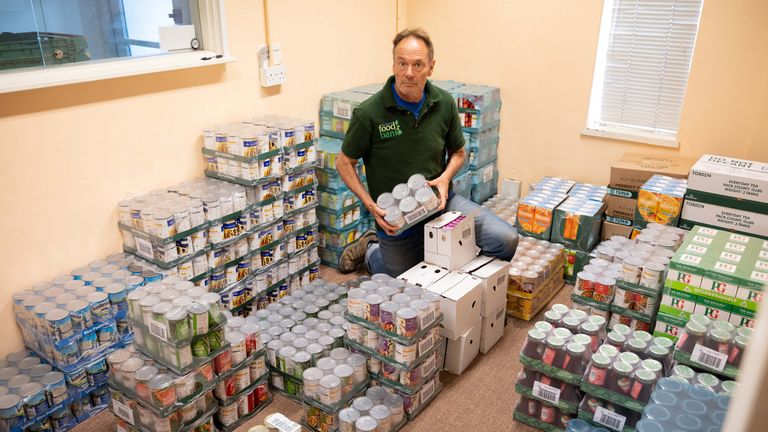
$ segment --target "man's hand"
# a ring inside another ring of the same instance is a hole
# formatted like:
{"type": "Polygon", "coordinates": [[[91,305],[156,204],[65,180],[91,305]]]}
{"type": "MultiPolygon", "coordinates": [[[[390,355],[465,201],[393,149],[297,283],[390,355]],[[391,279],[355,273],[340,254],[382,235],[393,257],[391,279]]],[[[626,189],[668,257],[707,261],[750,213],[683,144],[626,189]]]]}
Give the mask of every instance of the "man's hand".
{"type": "Polygon", "coordinates": [[[427,181],[427,185],[431,187],[437,187],[439,193],[440,203],[439,210],[443,210],[445,207],[447,202],[448,196],[449,185],[450,181],[448,177],[441,175],[441,176],[431,181],[427,181]]]}
{"type": "Polygon", "coordinates": [[[399,228],[394,226],[393,226],[386,222],[384,218],[386,215],[386,211],[380,208],[379,206],[372,202],[372,203],[366,206],[366,207],[373,216],[380,227],[389,235],[396,235],[395,231],[399,228]]]}

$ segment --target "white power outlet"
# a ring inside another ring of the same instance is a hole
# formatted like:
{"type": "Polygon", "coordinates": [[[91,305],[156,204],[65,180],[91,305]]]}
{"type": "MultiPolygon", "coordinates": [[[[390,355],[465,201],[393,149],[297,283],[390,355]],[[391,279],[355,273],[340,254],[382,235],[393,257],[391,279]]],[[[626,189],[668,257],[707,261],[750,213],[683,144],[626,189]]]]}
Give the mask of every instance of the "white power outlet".
{"type": "Polygon", "coordinates": [[[287,79],[286,65],[278,65],[276,66],[268,66],[260,68],[261,87],[266,87],[277,86],[285,83],[287,79]]]}

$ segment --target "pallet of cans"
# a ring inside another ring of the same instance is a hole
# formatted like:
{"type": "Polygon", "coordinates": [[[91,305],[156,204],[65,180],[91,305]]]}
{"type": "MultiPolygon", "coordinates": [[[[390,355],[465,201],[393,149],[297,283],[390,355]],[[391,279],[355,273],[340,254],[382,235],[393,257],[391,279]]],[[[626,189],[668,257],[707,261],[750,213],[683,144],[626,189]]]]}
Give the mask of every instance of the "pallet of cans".
{"type": "Polygon", "coordinates": [[[507,314],[525,320],[530,320],[539,312],[560,289],[563,285],[563,246],[543,240],[536,240],[531,237],[521,236],[518,245],[515,255],[511,262],[509,273],[509,283],[507,291],[507,314]]]}
{"type": "Polygon", "coordinates": [[[92,368],[93,374],[84,378],[84,383],[74,382],[70,385],[67,375],[59,371],[55,371],[51,365],[43,362],[40,358],[25,350],[9,353],[0,363],[0,380],[5,391],[0,400],[0,427],[9,432],[18,432],[37,429],[60,431],[68,430],[109,406],[109,396],[106,386],[106,365],[98,371],[92,368]]]}
{"type": "Polygon", "coordinates": [[[297,171],[314,165],[316,158],[314,143],[316,136],[315,123],[311,121],[283,117],[265,116],[245,122],[229,124],[205,130],[204,137],[203,157],[206,165],[205,172],[208,176],[247,186],[253,186],[277,179],[284,174],[297,171]]]}
{"type": "Polygon", "coordinates": [[[425,177],[420,174],[415,174],[409,177],[408,182],[396,185],[390,193],[382,193],[377,199],[376,205],[386,212],[384,220],[396,229],[395,233],[401,233],[425,219],[438,211],[440,201],[432,187],[428,186],[425,177]]]}
{"type": "Polygon", "coordinates": [[[331,356],[319,358],[314,366],[304,369],[302,373],[302,400],[304,408],[304,422],[310,429],[319,431],[326,430],[336,430],[339,426],[339,411],[350,404],[353,398],[364,393],[370,381],[362,356],[353,354],[345,348],[336,348],[331,351],[331,356]]]}
{"type": "Polygon", "coordinates": [[[768,244],[761,239],[707,227],[695,226],[686,236],[683,243],[672,258],[665,283],[656,331],[675,339],[679,336],[692,314],[703,314],[714,320],[727,321],[736,326],[752,327],[763,296],[763,287],[768,278],[768,244]]]}
{"type": "Polygon", "coordinates": [[[605,425],[601,420],[621,417],[626,420],[621,427],[614,427],[613,430],[622,430],[624,426],[634,428],[658,381],[665,374],[663,361],[668,363],[670,359],[667,348],[662,345],[657,345],[649,333],[642,331],[635,331],[624,336],[630,338],[622,345],[616,346],[610,333],[606,341],[593,356],[584,374],[584,378],[581,383],[581,390],[586,394],[580,406],[579,417],[586,420],[592,420],[605,425]],[[657,346],[664,349],[656,350],[657,346]]]}
{"type": "Polygon", "coordinates": [[[206,363],[211,358],[228,352],[229,344],[224,335],[225,316],[222,312],[219,295],[194,286],[190,287],[190,282],[171,277],[155,282],[150,283],[132,292],[128,299],[129,319],[134,328],[134,342],[138,349],[178,375],[184,375],[206,363]]]}
{"type": "Polygon", "coordinates": [[[404,405],[403,398],[398,395],[389,392],[382,386],[372,386],[366,390],[365,395],[355,398],[352,402],[350,407],[342,409],[338,415],[338,431],[353,432],[357,430],[373,431],[378,430],[395,432],[401,429],[408,420],[404,413],[404,405]]]}
{"type": "Polygon", "coordinates": [[[637,422],[635,429],[639,432],[657,430],[695,430],[718,431],[722,429],[730,401],[730,395],[719,395],[707,389],[697,385],[680,383],[671,378],[662,378],[651,396],[651,400],[644,410],[641,420],[637,422]]]}
{"type": "Polygon", "coordinates": [[[48,362],[65,372],[72,372],[83,369],[85,365],[103,358],[107,353],[128,343],[133,335],[127,316],[127,295],[145,283],[145,279],[126,270],[130,261],[120,253],[107,260],[99,260],[86,267],[76,269],[69,275],[58,277],[54,281],[37,283],[30,289],[15,293],[13,297],[16,320],[21,329],[25,344],[48,362]]]}
{"type": "Polygon", "coordinates": [[[219,373],[219,379],[215,389],[214,394],[219,404],[219,411],[213,416],[220,431],[229,431],[233,430],[253,417],[271,402],[272,398],[268,388],[269,382],[269,372],[266,366],[266,352],[261,341],[261,331],[257,325],[234,318],[227,323],[227,339],[230,343],[231,368],[219,373]]]}
{"type": "Polygon", "coordinates": [[[737,377],[743,354],[753,334],[753,329],[746,327],[737,327],[725,321],[712,320],[704,315],[692,314],[675,346],[674,355],[675,360],[682,364],[733,379],[737,377]]]}

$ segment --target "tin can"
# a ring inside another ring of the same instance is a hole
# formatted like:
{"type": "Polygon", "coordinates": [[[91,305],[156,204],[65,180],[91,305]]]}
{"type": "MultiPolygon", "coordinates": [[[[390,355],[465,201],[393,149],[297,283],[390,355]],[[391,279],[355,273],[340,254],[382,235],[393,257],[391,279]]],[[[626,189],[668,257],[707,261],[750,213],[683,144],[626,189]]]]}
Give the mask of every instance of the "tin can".
{"type": "Polygon", "coordinates": [[[412,337],[416,335],[418,328],[418,315],[417,311],[409,307],[404,307],[397,310],[396,316],[397,318],[397,333],[402,336],[407,337],[412,337]]]}
{"type": "Polygon", "coordinates": [[[217,415],[220,423],[225,426],[229,426],[235,423],[238,419],[238,404],[239,403],[235,402],[227,405],[222,405],[219,409],[217,415]]]}
{"type": "Polygon", "coordinates": [[[73,330],[72,319],[68,311],[56,308],[46,314],[46,318],[49,335],[57,341],[61,341],[74,335],[73,330]]]}

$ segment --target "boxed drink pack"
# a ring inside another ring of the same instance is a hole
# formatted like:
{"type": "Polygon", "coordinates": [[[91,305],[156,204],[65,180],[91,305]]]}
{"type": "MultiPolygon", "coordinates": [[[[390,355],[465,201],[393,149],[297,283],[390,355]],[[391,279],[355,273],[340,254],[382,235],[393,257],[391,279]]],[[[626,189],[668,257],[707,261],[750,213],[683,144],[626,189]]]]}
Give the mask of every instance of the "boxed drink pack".
{"type": "Polygon", "coordinates": [[[549,240],[551,234],[553,217],[555,208],[568,198],[565,193],[537,190],[520,200],[517,213],[516,228],[521,234],[544,240],[549,240]]]}
{"type": "Polygon", "coordinates": [[[634,217],[634,227],[641,229],[646,227],[648,223],[657,223],[663,225],[677,226],[681,211],[687,182],[683,179],[678,179],[661,175],[655,175],[642,186],[638,192],[638,197],[634,217]]]}
{"type": "Polygon", "coordinates": [[[661,174],[669,177],[685,179],[688,175],[688,171],[695,161],[691,159],[672,156],[655,156],[627,153],[612,165],[607,198],[606,220],[620,225],[631,226],[633,223],[638,189],[655,174],[661,174]]]}
{"type": "Polygon", "coordinates": [[[552,230],[550,240],[562,244],[568,247],[584,251],[588,251],[592,249],[599,239],[601,222],[605,207],[603,202],[571,196],[562,203],[555,209],[552,230]]]}

